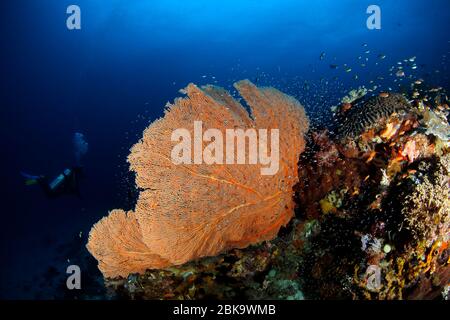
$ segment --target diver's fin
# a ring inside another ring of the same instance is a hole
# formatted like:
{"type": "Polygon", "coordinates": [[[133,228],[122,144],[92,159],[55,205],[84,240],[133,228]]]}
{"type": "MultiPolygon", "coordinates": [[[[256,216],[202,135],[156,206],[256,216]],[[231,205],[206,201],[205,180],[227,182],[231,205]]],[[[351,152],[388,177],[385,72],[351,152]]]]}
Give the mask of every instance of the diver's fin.
{"type": "Polygon", "coordinates": [[[39,182],[35,179],[26,179],[25,181],[25,185],[28,186],[34,185],[38,183],[39,182]]]}
{"type": "Polygon", "coordinates": [[[37,176],[31,175],[21,171],[20,173],[25,179],[25,185],[29,186],[34,185],[38,183],[39,176],[37,176]]]}

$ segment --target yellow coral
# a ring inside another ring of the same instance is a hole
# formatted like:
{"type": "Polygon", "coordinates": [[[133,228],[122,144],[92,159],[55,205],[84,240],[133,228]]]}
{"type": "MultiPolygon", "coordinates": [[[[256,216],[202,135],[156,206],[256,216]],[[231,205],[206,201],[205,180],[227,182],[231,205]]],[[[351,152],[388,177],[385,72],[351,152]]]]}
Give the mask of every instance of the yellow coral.
{"type": "Polygon", "coordinates": [[[335,212],[336,208],[327,198],[325,198],[319,201],[319,202],[321,209],[321,210],[323,214],[328,214],[334,212],[335,212]]]}

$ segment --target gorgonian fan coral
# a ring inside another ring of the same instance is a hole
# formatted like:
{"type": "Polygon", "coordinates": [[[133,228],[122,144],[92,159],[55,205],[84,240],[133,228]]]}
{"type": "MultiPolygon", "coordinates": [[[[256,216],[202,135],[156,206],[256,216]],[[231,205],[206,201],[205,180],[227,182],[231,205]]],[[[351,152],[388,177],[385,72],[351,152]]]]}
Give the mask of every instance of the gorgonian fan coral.
{"type": "Polygon", "coordinates": [[[303,108],[297,100],[272,88],[258,88],[247,80],[237,82],[235,86],[250,108],[251,114],[225,90],[214,86],[198,87],[191,84],[184,90],[188,97],[176,99],[173,105],[169,105],[164,117],[152,123],[144,132],[143,137],[132,149],[128,159],[131,170],[136,173],[136,184],[141,191],[134,211],[113,210],[109,215],[98,222],[91,230],[87,248],[98,261],[100,269],[105,277],[113,278],[134,273],[142,273],[147,269],[157,269],[180,264],[205,256],[213,256],[232,248],[243,248],[255,243],[275,238],[281,226],[287,225],[293,214],[294,205],[292,187],[298,181],[297,164],[299,157],[305,146],[304,134],[308,129],[308,121],[303,108]],[[194,122],[200,120],[206,128],[216,128],[224,134],[227,129],[279,129],[279,170],[273,175],[261,175],[262,164],[174,164],[171,160],[171,154],[174,143],[170,138],[174,130],[182,128],[194,133],[194,122]]]}

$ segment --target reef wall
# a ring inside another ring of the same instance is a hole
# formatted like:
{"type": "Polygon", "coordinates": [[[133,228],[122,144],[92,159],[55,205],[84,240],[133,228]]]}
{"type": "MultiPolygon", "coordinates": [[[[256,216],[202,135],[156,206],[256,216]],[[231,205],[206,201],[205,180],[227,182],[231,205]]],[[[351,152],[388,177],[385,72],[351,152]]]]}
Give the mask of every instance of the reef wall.
{"type": "MultiPolygon", "coordinates": [[[[303,111],[298,112],[290,131],[297,136],[297,146],[287,150],[294,153],[292,157],[282,156],[295,164],[296,174],[292,177],[291,164],[286,174],[278,179],[293,178],[283,187],[295,189],[294,203],[289,201],[292,193],[286,189],[286,198],[280,197],[287,211],[264,202],[259,206],[248,207],[246,213],[282,217],[283,222],[270,232],[270,236],[254,238],[250,241],[238,242],[207,253],[211,257],[191,256],[188,262],[178,265],[168,262],[167,266],[147,268],[123,278],[106,280],[106,285],[114,294],[133,299],[236,299],[448,299],[450,278],[450,250],[448,246],[450,238],[450,134],[448,98],[439,93],[409,99],[406,95],[384,92],[378,95],[345,102],[335,110],[336,127],[320,131],[310,130],[303,139],[307,124],[303,111]],[[296,214],[292,220],[294,206],[296,214]]],[[[106,276],[109,271],[106,258],[100,254],[103,247],[91,248],[106,276]]],[[[124,231],[139,229],[139,222],[132,214],[121,213],[120,217],[133,220],[124,231]]],[[[252,187],[259,191],[266,190],[262,180],[250,180],[252,187]]],[[[262,92],[250,84],[244,84],[259,97],[262,92]]],[[[218,194],[213,206],[222,201],[223,194],[218,194]]],[[[269,183],[270,194],[279,189],[269,183]]],[[[111,229],[104,229],[99,236],[105,237],[111,229]]],[[[290,123],[291,117],[279,116],[286,123],[290,123]]],[[[250,106],[254,105],[247,94],[243,94],[250,106]]],[[[221,101],[235,101],[226,95],[221,101]]],[[[249,172],[248,179],[260,176],[249,172]]],[[[268,219],[266,226],[273,225],[273,220],[268,219]]],[[[249,225],[239,225],[253,231],[249,225]]],[[[112,211],[109,220],[116,215],[112,211]]],[[[286,97],[277,92],[277,96],[286,97]]]]}

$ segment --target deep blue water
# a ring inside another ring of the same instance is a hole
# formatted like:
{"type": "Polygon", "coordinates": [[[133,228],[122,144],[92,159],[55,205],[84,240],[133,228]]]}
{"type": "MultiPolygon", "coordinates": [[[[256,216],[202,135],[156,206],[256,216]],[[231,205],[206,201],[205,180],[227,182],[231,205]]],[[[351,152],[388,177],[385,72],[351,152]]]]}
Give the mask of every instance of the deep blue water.
{"type": "Polygon", "coordinates": [[[230,0],[226,1],[198,0],[70,0],[9,0],[0,3],[1,69],[1,104],[2,198],[0,298],[41,298],[58,297],[59,277],[67,266],[86,256],[84,246],[90,227],[112,208],[129,208],[132,204],[133,182],[127,172],[126,156],[131,145],[137,141],[148,122],[162,115],[165,103],[179,96],[178,90],[193,82],[200,85],[210,83],[229,88],[234,81],[247,78],[261,85],[272,85],[298,98],[313,118],[326,119],[327,110],[352,88],[377,84],[383,89],[406,87],[415,79],[422,78],[431,86],[441,86],[449,90],[450,24],[450,2],[446,0],[415,1],[411,0],[382,1],[348,0],[230,0]],[[39,189],[25,186],[19,172],[23,170],[38,174],[57,175],[64,167],[73,165],[72,135],[77,131],[84,133],[89,143],[89,151],[83,162],[85,169],[81,200],[75,197],[47,200],[39,189]],[[76,3],[81,9],[82,29],[69,31],[66,27],[66,7],[76,3]],[[382,30],[368,30],[366,9],[371,3],[381,6],[382,30]],[[417,68],[406,67],[406,78],[399,79],[389,72],[390,67],[415,55],[417,68]],[[344,64],[353,71],[345,72],[344,64]],[[331,64],[339,65],[337,69],[330,68],[331,64]]]}

